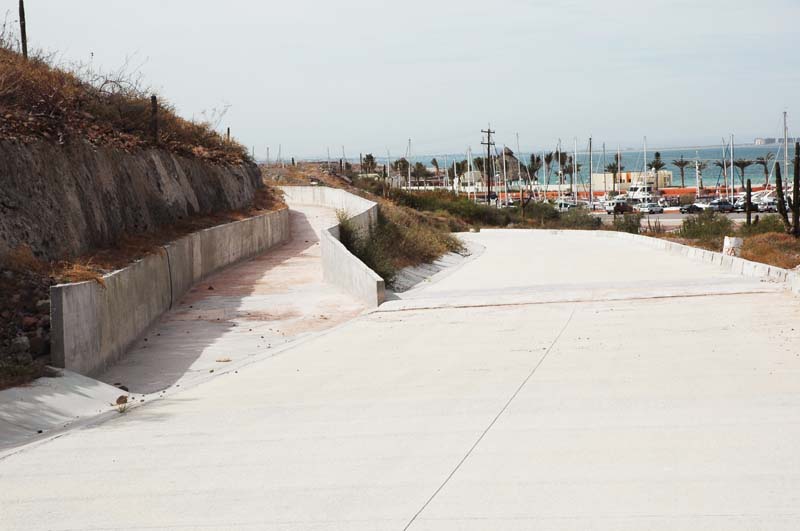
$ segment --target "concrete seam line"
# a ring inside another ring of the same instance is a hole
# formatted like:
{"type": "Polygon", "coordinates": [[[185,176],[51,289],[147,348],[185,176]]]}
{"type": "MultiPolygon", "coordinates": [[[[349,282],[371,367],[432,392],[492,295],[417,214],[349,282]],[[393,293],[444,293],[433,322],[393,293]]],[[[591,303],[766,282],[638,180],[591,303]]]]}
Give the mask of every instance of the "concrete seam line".
{"type": "Polygon", "coordinates": [[[435,311],[439,310],[512,307],[559,304],[574,304],[595,303],[656,300],[670,299],[748,295],[764,295],[777,293],[774,291],[739,291],[726,293],[707,293],[685,294],[620,298],[578,299],[573,299],[546,301],[514,302],[504,303],[469,304],[462,304],[438,306],[426,306],[398,308],[397,309],[380,307],[373,310],[369,313],[395,313],[415,311],[435,311]]]}
{"type": "Polygon", "coordinates": [[[450,480],[465,462],[480,443],[526,385],[546,359],[565,331],[571,322],[577,310],[577,306],[573,306],[572,310],[565,323],[539,360],[492,420],[442,483],[413,516],[403,529],[403,531],[407,531],[419,516],[442,490],[450,480]]]}

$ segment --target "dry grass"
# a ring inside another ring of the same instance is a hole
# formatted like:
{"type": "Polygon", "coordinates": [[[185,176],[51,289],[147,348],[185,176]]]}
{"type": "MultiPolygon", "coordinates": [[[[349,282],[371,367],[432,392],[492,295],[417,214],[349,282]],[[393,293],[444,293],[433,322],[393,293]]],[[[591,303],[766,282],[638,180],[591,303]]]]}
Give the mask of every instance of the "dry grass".
{"type": "Polygon", "coordinates": [[[745,238],[741,257],[748,260],[760,262],[787,269],[792,269],[800,265],[800,241],[792,236],[785,233],[772,232],[745,238]]]}
{"type": "MultiPolygon", "coordinates": [[[[0,27],[0,138],[27,141],[43,139],[65,144],[70,138],[81,138],[97,145],[106,145],[128,150],[156,145],[151,133],[151,91],[142,85],[140,76],[123,68],[116,72],[102,74],[81,66],[68,68],[54,66],[53,58],[40,53],[33,53],[27,61],[16,50],[15,40],[5,27],[0,27]]],[[[192,122],[178,116],[171,105],[159,97],[158,110],[158,145],[180,155],[191,156],[214,162],[237,164],[249,160],[247,149],[234,142],[229,142],[214,130],[214,124],[207,122],[192,122]]]]}
{"type": "Polygon", "coordinates": [[[7,255],[3,256],[0,265],[8,269],[22,273],[27,272],[42,273],[48,269],[47,264],[36,258],[31,249],[27,244],[22,244],[11,250],[7,255]]]}
{"type": "Polygon", "coordinates": [[[90,254],[70,260],[51,263],[41,262],[31,254],[22,262],[32,267],[36,267],[35,271],[45,272],[60,282],[79,282],[93,280],[104,286],[102,275],[124,267],[137,260],[154,253],[163,252],[163,246],[185,235],[222,224],[238,221],[286,207],[281,191],[270,188],[264,188],[257,191],[253,204],[250,208],[201,216],[192,216],[170,226],[162,227],[153,232],[128,234],[120,238],[114,246],[97,250],[90,254]]]}

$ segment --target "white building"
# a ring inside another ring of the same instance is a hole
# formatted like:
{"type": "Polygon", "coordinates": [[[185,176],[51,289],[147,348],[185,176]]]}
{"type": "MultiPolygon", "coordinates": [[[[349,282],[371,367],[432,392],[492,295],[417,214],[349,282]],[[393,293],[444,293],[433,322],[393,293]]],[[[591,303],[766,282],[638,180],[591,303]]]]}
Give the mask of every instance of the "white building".
{"type": "Polygon", "coordinates": [[[657,188],[663,188],[672,186],[673,172],[668,170],[660,170],[656,176],[655,172],[650,171],[646,172],[621,172],[616,175],[616,184],[614,178],[614,174],[610,173],[592,173],[592,185],[593,191],[607,193],[605,192],[614,191],[622,193],[627,192],[628,188],[632,185],[645,183],[649,185],[654,185],[657,177],[657,188]]]}

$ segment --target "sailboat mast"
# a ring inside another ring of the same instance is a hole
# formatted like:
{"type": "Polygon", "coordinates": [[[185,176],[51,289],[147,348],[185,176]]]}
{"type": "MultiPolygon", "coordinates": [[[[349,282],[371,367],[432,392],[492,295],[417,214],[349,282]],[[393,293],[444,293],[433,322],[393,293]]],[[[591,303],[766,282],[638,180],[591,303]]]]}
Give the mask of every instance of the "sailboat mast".
{"type": "Polygon", "coordinates": [[[699,154],[697,150],[696,152],[695,165],[696,187],[696,199],[699,198],[700,194],[700,181],[699,158],[699,154]]]}
{"type": "Polygon", "coordinates": [[[604,141],[602,146],[603,154],[603,169],[602,167],[603,173],[603,185],[604,183],[603,190],[604,196],[607,201],[608,197],[607,183],[606,172],[606,160],[607,162],[606,153],[606,145],[604,141]]]}
{"type": "Polygon", "coordinates": [[[520,205],[522,204],[523,188],[522,184],[521,163],[521,158],[519,137],[519,133],[516,133],[517,152],[516,152],[518,164],[518,184],[520,205]]]}
{"type": "Polygon", "coordinates": [[[588,172],[589,178],[589,200],[590,210],[594,211],[593,198],[592,180],[593,166],[592,138],[590,135],[589,140],[589,174],[588,172]]]}
{"type": "Polygon", "coordinates": [[[409,190],[411,187],[411,140],[409,137],[408,141],[407,156],[407,172],[408,184],[409,190]]]}
{"type": "Polygon", "coordinates": [[[731,177],[730,181],[731,183],[730,198],[732,199],[735,193],[735,183],[734,181],[735,177],[734,162],[734,152],[735,148],[734,143],[734,134],[731,134],[730,143],[731,148],[730,151],[730,159],[731,177]]]}
{"type": "Polygon", "coordinates": [[[574,159],[572,171],[572,185],[574,188],[574,192],[573,199],[577,205],[578,195],[577,177],[578,173],[577,148],[577,137],[574,137],[574,159]]]}
{"type": "Polygon", "coordinates": [[[507,205],[509,200],[508,195],[508,183],[506,165],[506,147],[504,144],[502,153],[503,173],[504,187],[505,201],[507,205]]]}
{"type": "Polygon", "coordinates": [[[445,163],[444,167],[445,171],[445,180],[444,178],[445,187],[449,187],[449,163],[447,155],[445,155],[445,163]]]}
{"type": "MultiPolygon", "coordinates": [[[[387,155],[386,172],[386,176],[388,184],[388,188],[392,186],[391,181],[391,156],[390,151],[387,147],[387,155]]],[[[384,197],[386,197],[386,189],[384,189],[384,197]]]]}
{"type": "Polygon", "coordinates": [[[647,156],[648,158],[647,149],[647,139],[645,135],[643,142],[644,146],[644,183],[644,189],[646,192],[648,185],[648,163],[647,156]]]}

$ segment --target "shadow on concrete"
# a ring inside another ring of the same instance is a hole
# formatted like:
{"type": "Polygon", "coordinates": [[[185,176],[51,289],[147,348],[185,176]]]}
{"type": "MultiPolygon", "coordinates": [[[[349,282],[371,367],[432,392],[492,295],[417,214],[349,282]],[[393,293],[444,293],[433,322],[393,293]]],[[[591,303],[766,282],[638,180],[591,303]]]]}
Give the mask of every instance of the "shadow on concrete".
{"type": "Polygon", "coordinates": [[[136,393],[154,393],[171,387],[181,381],[207,378],[213,371],[224,369],[228,363],[235,363],[254,356],[267,354],[270,350],[308,333],[330,327],[363,311],[360,304],[332,286],[323,283],[318,231],[335,223],[335,213],[329,209],[299,207],[290,211],[291,240],[261,255],[218,272],[193,287],[173,310],[169,312],[113,367],[99,378],[110,385],[121,385],[136,393]]]}

